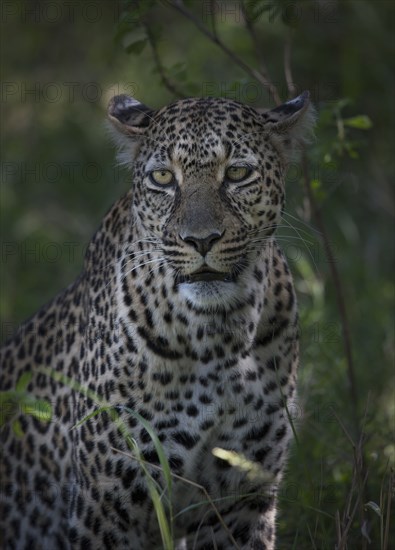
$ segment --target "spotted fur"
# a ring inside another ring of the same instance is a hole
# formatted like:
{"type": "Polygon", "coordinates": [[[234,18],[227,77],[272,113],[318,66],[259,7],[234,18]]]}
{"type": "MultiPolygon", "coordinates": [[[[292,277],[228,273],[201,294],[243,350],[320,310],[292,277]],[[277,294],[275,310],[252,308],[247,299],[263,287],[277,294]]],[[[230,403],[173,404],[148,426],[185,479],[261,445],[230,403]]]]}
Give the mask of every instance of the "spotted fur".
{"type": "Polygon", "coordinates": [[[166,487],[152,438],[132,410],[150,423],[164,448],[173,476],[172,499],[176,548],[228,548],[274,549],[275,539],[276,495],[283,471],[291,430],[286,408],[292,406],[295,394],[298,347],[297,308],[291,274],[273,236],[284,206],[284,172],[293,147],[303,139],[311,126],[311,111],[307,92],[294,100],[264,113],[233,101],[209,98],[181,100],[156,112],[127,96],[116,96],[109,105],[109,118],[116,131],[120,160],[133,168],[131,190],[112,207],[89,245],[81,277],[23,325],[1,350],[1,391],[13,390],[22,373],[33,373],[27,391],[36,398],[49,400],[53,407],[53,419],[49,424],[10,408],[8,422],[2,430],[1,493],[2,549],[161,549],[161,537],[145,475],[111,413],[105,411],[79,423],[99,407],[92,397],[96,394],[114,407],[148,464],[148,470],[160,486],[166,487]],[[214,447],[235,452],[260,465],[263,475],[250,479],[246,472],[213,454],[214,447]],[[239,183],[228,180],[228,166],[246,166],[249,176],[239,183]],[[154,170],[168,170],[174,175],[171,184],[161,186],[151,178],[154,170]],[[18,417],[23,435],[15,435],[10,422],[18,417]],[[64,378],[49,376],[48,368],[64,378]],[[206,493],[215,503],[216,510],[207,500],[206,493]]]}

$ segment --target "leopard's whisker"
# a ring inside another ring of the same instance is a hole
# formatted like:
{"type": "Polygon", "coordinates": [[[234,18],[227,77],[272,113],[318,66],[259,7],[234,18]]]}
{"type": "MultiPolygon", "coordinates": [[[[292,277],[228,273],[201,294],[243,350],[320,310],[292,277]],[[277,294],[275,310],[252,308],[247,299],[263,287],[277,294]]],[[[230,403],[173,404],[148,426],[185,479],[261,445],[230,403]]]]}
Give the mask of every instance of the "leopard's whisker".
{"type": "Polygon", "coordinates": [[[136,270],[146,265],[159,262],[165,262],[166,260],[166,258],[154,258],[156,259],[149,260],[145,262],[143,262],[134,267],[125,273],[123,275],[122,281],[123,280],[130,274],[136,270]]]}
{"type": "MultiPolygon", "coordinates": [[[[155,258],[157,259],[152,259],[148,261],[144,262],[142,262],[125,273],[122,273],[122,276],[120,280],[121,282],[122,283],[128,275],[137,269],[151,263],[163,261],[165,264],[166,260],[165,258],[155,258]]],[[[108,286],[117,278],[119,274],[117,273],[113,275],[105,286],[107,287],[108,286]]],[[[128,262],[124,265],[126,266],[128,262]]]]}
{"type": "MultiPolygon", "coordinates": [[[[143,256],[149,254],[149,253],[162,252],[162,248],[153,248],[145,251],[141,251],[141,256],[143,256]]],[[[131,253],[127,253],[124,259],[129,258],[127,262],[125,262],[125,265],[131,261],[135,258],[140,257],[140,254],[131,253]]],[[[110,263],[104,265],[101,269],[102,271],[111,266],[115,266],[115,263],[113,259],[110,263]]]]}
{"type": "MultiPolygon", "coordinates": [[[[288,242],[286,241],[290,239],[298,241],[299,240],[312,246],[314,244],[313,241],[310,241],[301,237],[302,236],[294,235],[277,235],[275,239],[277,241],[283,241],[288,242]]],[[[248,241],[251,243],[261,243],[266,242],[270,239],[260,238],[255,238],[248,241]]]]}
{"type": "Polygon", "coordinates": [[[133,253],[129,254],[124,257],[124,261],[126,260],[128,261],[124,263],[129,263],[134,260],[141,257],[146,256],[150,254],[154,254],[157,252],[162,252],[163,254],[163,250],[160,248],[155,248],[147,250],[136,253],[133,253]]]}
{"type": "Polygon", "coordinates": [[[315,237],[313,236],[311,231],[308,231],[293,224],[288,220],[283,218],[283,224],[279,225],[279,227],[284,227],[293,229],[294,231],[298,231],[301,233],[305,234],[310,237],[315,237]]]}
{"type": "Polygon", "coordinates": [[[309,230],[318,234],[319,235],[323,234],[317,229],[310,224],[306,222],[300,218],[294,216],[288,212],[283,211],[282,214],[283,216],[287,216],[300,223],[306,226],[309,230]]]}

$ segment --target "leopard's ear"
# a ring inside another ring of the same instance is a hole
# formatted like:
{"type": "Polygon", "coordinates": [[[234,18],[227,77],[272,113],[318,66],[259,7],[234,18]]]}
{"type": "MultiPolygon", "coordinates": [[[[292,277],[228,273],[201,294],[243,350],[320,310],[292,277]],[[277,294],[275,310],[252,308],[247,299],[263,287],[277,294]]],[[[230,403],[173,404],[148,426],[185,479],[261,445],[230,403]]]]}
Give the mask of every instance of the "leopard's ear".
{"type": "Polygon", "coordinates": [[[265,126],[269,131],[271,137],[275,144],[281,148],[286,160],[289,160],[293,153],[299,148],[301,144],[305,143],[311,139],[313,135],[313,130],[315,123],[315,110],[310,101],[310,93],[306,91],[297,97],[277,107],[262,114],[265,126]]]}
{"type": "Polygon", "coordinates": [[[117,159],[121,164],[132,167],[135,158],[138,152],[141,139],[152,121],[152,117],[155,111],[133,98],[126,95],[113,96],[109,103],[107,113],[110,124],[108,126],[113,139],[118,147],[117,159]]]}
{"type": "Polygon", "coordinates": [[[108,118],[113,125],[118,131],[127,136],[139,135],[143,134],[148,127],[152,119],[153,110],[148,107],[137,100],[124,94],[122,95],[114,96],[110,101],[108,107],[108,118]]]}

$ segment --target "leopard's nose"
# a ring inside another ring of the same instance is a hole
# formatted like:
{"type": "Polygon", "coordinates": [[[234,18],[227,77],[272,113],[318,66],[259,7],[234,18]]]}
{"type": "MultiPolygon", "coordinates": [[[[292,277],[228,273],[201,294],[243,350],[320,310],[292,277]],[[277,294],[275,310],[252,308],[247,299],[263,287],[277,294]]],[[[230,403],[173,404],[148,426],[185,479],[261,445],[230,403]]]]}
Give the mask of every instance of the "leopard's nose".
{"type": "Polygon", "coordinates": [[[211,249],[215,242],[216,242],[222,237],[224,232],[215,231],[211,233],[207,236],[202,238],[192,235],[184,235],[180,234],[180,237],[183,241],[192,246],[204,257],[211,249]]]}

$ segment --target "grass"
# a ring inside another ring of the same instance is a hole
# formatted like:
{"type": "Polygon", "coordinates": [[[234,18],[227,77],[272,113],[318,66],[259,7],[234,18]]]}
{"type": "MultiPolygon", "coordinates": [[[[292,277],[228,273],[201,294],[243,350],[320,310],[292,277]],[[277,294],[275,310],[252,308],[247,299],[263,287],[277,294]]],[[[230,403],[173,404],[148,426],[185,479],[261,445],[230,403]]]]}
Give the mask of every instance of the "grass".
{"type": "MultiPolygon", "coordinates": [[[[381,477],[378,494],[376,480],[371,477],[377,474],[366,464],[366,436],[363,429],[357,442],[334,409],[333,416],[347,444],[342,453],[351,463],[351,471],[343,486],[343,499],[328,500],[328,486],[323,468],[318,490],[311,476],[312,471],[308,456],[304,448],[305,443],[303,433],[294,441],[293,456],[299,463],[299,478],[295,486],[298,490],[291,499],[286,496],[293,481],[292,468],[280,490],[280,525],[279,548],[300,548],[348,550],[373,547],[382,550],[389,550],[391,541],[391,504],[394,488],[394,472],[388,462],[381,477]],[[292,520],[286,525],[286,509],[298,519],[297,526],[292,520]],[[367,500],[368,480],[375,491],[373,498],[367,500]]],[[[139,463],[145,477],[157,520],[164,550],[175,550],[174,529],[175,520],[186,513],[204,506],[213,511],[228,534],[233,548],[239,548],[217,508],[217,504],[235,496],[212,499],[204,487],[171,471],[164,449],[153,428],[141,415],[124,406],[121,411],[107,403],[95,393],[63,375],[43,367],[39,369],[48,376],[87,397],[97,404],[97,408],[78,422],[72,429],[76,429],[91,418],[104,413],[108,413],[127,444],[129,453],[111,446],[113,451],[139,463]],[[159,458],[159,465],[148,463],[143,457],[137,444],[124,421],[120,416],[120,411],[134,417],[147,431],[159,458]],[[198,490],[203,499],[173,514],[173,486],[175,479],[198,490]],[[161,482],[152,473],[156,471],[161,473],[161,482]]],[[[25,414],[31,414],[43,421],[49,421],[51,417],[50,407],[25,391],[32,376],[25,374],[19,380],[15,392],[4,392],[0,395],[3,404],[13,402],[13,408],[3,421],[11,418],[17,403],[25,414]]],[[[270,481],[270,476],[256,463],[250,461],[242,455],[220,448],[213,448],[212,454],[227,461],[231,466],[245,472],[250,481],[270,481]]],[[[294,432],[298,429],[290,413],[288,418],[294,432]]],[[[13,422],[14,433],[19,434],[18,423],[13,422]]],[[[257,496],[258,492],[239,496],[243,498],[257,496]]],[[[367,408],[361,426],[366,428],[367,408]]],[[[198,540],[198,531],[195,536],[194,545],[198,540]]]]}

